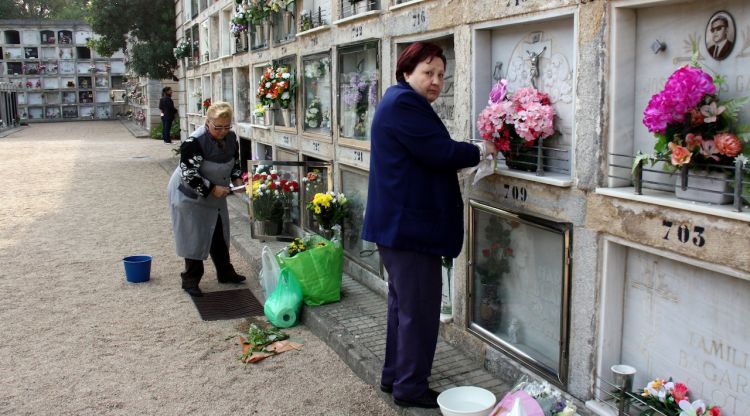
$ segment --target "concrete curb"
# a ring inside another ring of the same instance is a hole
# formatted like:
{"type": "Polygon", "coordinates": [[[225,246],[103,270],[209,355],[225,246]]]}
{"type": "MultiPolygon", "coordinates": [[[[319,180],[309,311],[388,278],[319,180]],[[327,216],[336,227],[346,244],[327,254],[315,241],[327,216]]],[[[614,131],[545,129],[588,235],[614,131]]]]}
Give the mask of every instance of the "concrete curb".
{"type": "Polygon", "coordinates": [[[118,119],[121,123],[134,137],[139,138],[150,138],[150,133],[139,125],[129,120],[124,119],[120,118],[118,119]]]}

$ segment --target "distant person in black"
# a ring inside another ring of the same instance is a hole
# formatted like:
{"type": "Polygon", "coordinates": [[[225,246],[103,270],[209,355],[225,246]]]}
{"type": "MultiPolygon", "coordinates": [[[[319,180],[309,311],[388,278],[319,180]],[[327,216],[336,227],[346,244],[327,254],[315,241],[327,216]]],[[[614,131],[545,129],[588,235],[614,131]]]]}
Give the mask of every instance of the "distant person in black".
{"type": "Polygon", "coordinates": [[[171,97],[172,95],[172,91],[171,87],[164,87],[162,91],[162,96],[160,100],[159,106],[163,128],[162,138],[165,144],[171,144],[171,129],[174,118],[177,114],[177,110],[171,97]]]}

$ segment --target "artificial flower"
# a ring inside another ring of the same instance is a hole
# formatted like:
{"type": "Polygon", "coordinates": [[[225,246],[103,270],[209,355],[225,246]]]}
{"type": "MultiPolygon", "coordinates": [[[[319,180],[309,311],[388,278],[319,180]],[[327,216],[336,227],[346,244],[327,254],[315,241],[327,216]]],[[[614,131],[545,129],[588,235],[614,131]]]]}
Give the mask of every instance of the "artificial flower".
{"type": "Polygon", "coordinates": [[[671,152],[671,163],[676,166],[681,166],[690,163],[692,156],[692,152],[685,147],[678,145],[671,141],[668,145],[669,149],[671,152]]]}
{"type": "Polygon", "coordinates": [[[717,118],[726,108],[725,106],[717,106],[716,101],[713,101],[708,104],[700,107],[700,112],[703,117],[703,122],[707,123],[711,123],[716,122],[717,118]]]}
{"type": "Polygon", "coordinates": [[[742,143],[739,138],[735,135],[731,133],[726,132],[722,132],[715,135],[714,140],[716,147],[720,153],[729,157],[735,157],[741,152],[742,148],[742,143]]]}

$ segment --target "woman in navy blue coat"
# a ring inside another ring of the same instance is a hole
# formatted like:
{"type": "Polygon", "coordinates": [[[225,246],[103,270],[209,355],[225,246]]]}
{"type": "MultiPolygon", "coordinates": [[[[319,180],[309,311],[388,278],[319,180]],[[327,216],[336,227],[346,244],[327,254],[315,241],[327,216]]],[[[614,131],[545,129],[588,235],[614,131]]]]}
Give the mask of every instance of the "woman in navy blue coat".
{"type": "Polygon", "coordinates": [[[437,99],[443,88],[446,59],[440,46],[416,41],[399,55],[396,72],[397,84],[387,89],[374,116],[371,134],[372,139],[368,196],[362,238],[376,243],[389,277],[388,318],[386,353],[381,379],[381,390],[392,393],[396,405],[433,408],[437,407],[437,392],[429,388],[427,380],[430,375],[438,335],[441,294],[441,256],[453,258],[460,253],[463,242],[463,205],[457,175],[457,170],[477,165],[486,154],[495,154],[494,146],[488,143],[477,145],[452,140],[446,128],[429,103],[437,99]]]}

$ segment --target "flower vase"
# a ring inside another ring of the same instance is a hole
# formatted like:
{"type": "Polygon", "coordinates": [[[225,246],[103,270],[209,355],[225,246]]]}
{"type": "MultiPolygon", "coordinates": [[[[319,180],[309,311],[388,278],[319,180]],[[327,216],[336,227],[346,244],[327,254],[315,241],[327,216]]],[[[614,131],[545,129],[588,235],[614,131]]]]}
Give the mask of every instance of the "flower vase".
{"type": "Polygon", "coordinates": [[[319,225],[318,230],[318,234],[327,239],[330,240],[334,237],[334,233],[333,229],[327,229],[322,227],[324,226],[319,225]]]}
{"type": "Polygon", "coordinates": [[[271,30],[270,24],[266,19],[262,24],[261,26],[263,35],[263,43],[261,44],[268,46],[270,43],[270,28],[271,30]]]}
{"type": "Polygon", "coordinates": [[[354,137],[354,128],[357,121],[357,114],[353,109],[343,112],[342,117],[341,130],[341,134],[343,137],[352,138],[354,137]]]}
{"type": "Polygon", "coordinates": [[[367,8],[367,5],[366,0],[360,0],[356,2],[355,2],[352,7],[353,12],[352,10],[353,15],[355,15],[360,14],[365,12],[367,8]]]}
{"type": "Polygon", "coordinates": [[[198,103],[197,106],[197,112],[200,113],[202,109],[202,107],[201,103],[198,103]]]}
{"type": "Polygon", "coordinates": [[[282,12],[283,30],[285,35],[291,34],[292,30],[292,13],[286,10],[282,12]]]}
{"type": "Polygon", "coordinates": [[[255,25],[254,28],[253,46],[256,48],[264,46],[265,40],[263,36],[264,33],[262,25],[255,25]]]}
{"type": "Polygon", "coordinates": [[[291,122],[291,116],[290,109],[286,108],[282,108],[281,111],[284,126],[287,127],[292,127],[291,122]]]}
{"type": "Polygon", "coordinates": [[[522,144],[510,144],[511,150],[502,152],[505,158],[505,162],[509,169],[522,171],[535,172],[537,169],[537,155],[538,151],[536,147],[529,147],[522,144]]]}
{"type": "Polygon", "coordinates": [[[288,235],[293,234],[293,229],[294,225],[293,220],[291,213],[291,206],[283,206],[282,224],[283,232],[288,235]]]}
{"type": "Polygon", "coordinates": [[[256,220],[253,224],[254,234],[262,236],[272,236],[279,235],[281,231],[281,223],[276,221],[266,220],[256,220]]]}
{"type": "Polygon", "coordinates": [[[262,118],[262,121],[264,125],[269,126],[271,125],[270,116],[270,110],[267,109],[262,118]]]}
{"type": "MultiPolygon", "coordinates": [[[[732,203],[733,199],[732,190],[730,186],[731,180],[727,172],[719,171],[694,171],[688,176],[687,187],[684,191],[681,186],[682,179],[680,175],[676,175],[675,196],[680,199],[722,205],[732,203]]],[[[686,176],[689,171],[685,171],[686,176]]]]}

